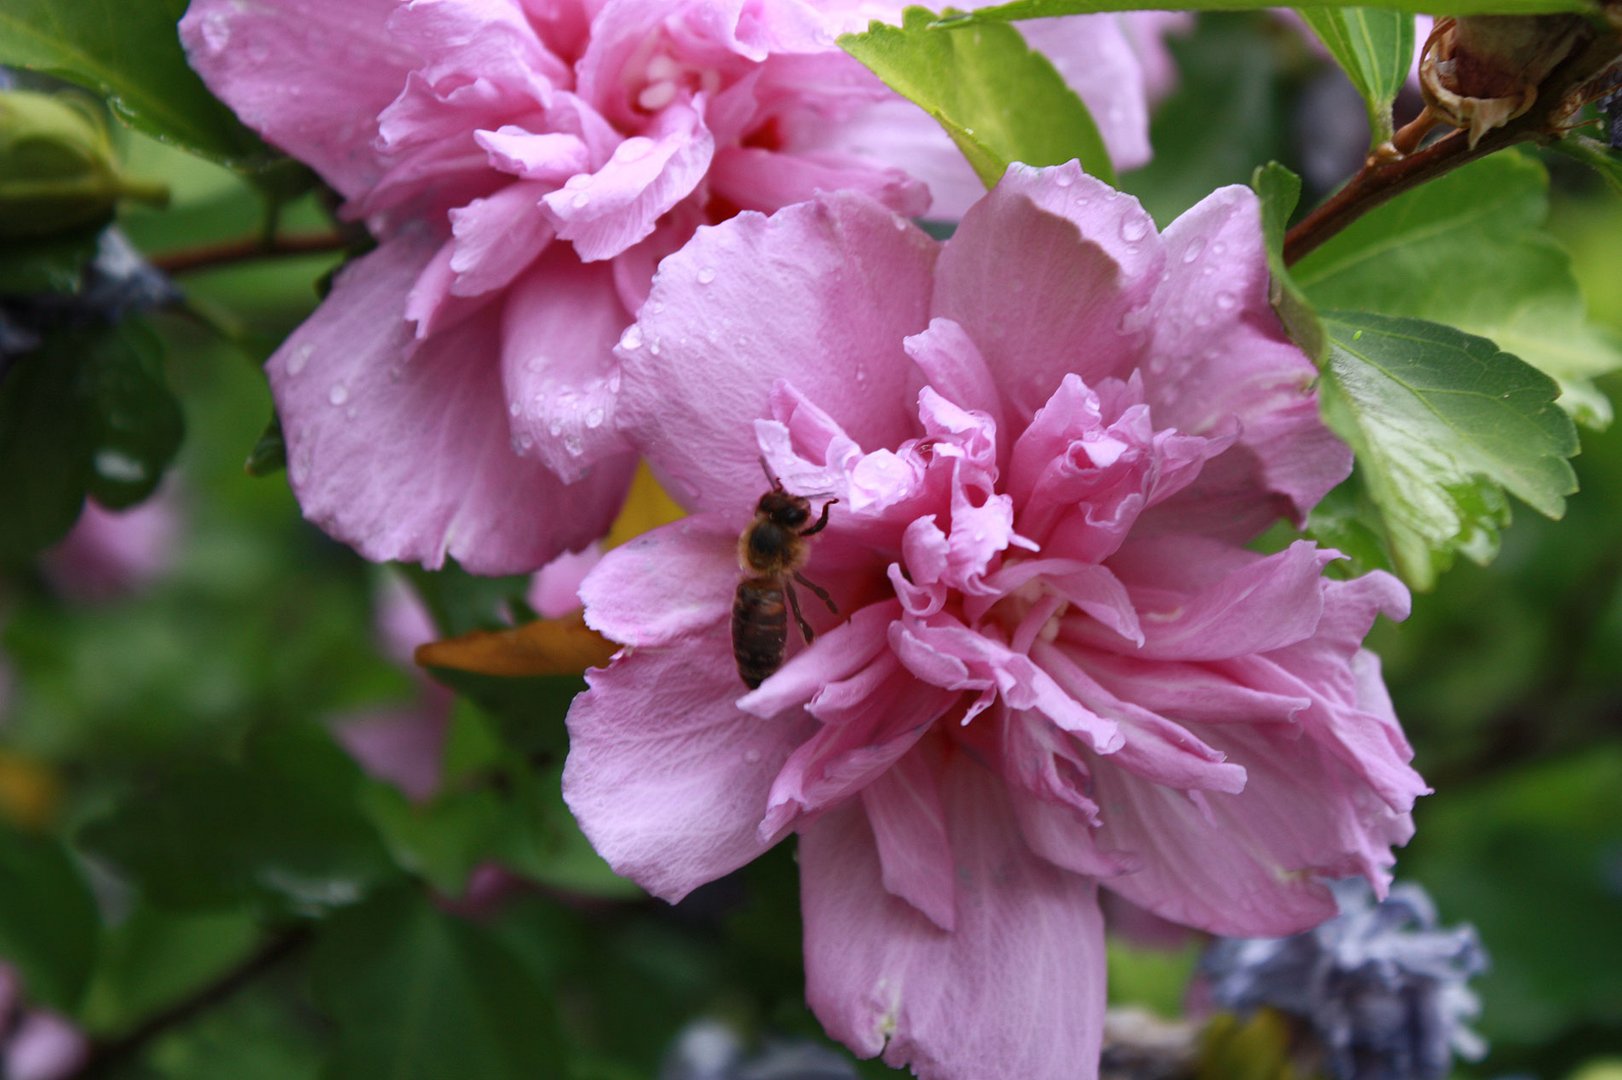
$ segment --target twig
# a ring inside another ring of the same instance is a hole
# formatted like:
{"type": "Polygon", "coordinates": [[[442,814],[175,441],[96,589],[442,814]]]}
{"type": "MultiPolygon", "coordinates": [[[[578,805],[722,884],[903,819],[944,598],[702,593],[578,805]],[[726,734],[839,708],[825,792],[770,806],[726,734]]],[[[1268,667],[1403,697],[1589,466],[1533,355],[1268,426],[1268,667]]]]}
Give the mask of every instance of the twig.
{"type": "Polygon", "coordinates": [[[107,1075],[114,1066],[138,1054],[159,1037],[190,1022],[202,1014],[221,1005],[287,958],[310,944],[315,936],[308,926],[299,926],[276,937],[232,970],[183,999],[151,1016],[123,1035],[94,1043],[82,1065],[68,1076],[67,1080],[89,1080],[107,1075]]]}
{"type": "Polygon", "coordinates": [[[176,275],[249,260],[341,251],[348,247],[348,240],[337,232],[281,237],[268,240],[257,236],[218,244],[182,249],[149,257],[152,264],[168,274],[176,275]]]}
{"type": "MultiPolygon", "coordinates": [[[[1562,136],[1573,109],[1572,93],[1617,60],[1617,40],[1596,32],[1579,45],[1542,81],[1536,101],[1525,113],[1482,136],[1472,147],[1467,131],[1457,130],[1421,150],[1395,157],[1373,154],[1344,187],[1287,232],[1284,247],[1284,263],[1291,266],[1357,219],[1392,198],[1470,162],[1521,142],[1553,140],[1562,136]]],[[[1396,136],[1398,149],[1416,145],[1435,122],[1428,107],[1418,120],[1396,136]]]]}

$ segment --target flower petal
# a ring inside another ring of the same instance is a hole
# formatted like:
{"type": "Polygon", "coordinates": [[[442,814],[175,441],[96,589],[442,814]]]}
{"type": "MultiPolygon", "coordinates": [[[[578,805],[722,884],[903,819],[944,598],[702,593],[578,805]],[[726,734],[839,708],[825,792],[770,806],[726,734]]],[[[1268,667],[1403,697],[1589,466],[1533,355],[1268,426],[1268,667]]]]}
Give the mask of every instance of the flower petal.
{"type": "Polygon", "coordinates": [[[900,170],[874,166],[859,159],[830,154],[792,154],[751,147],[732,147],[718,151],[709,179],[714,191],[742,210],[754,210],[769,213],[796,202],[807,201],[822,193],[859,192],[872,198],[900,214],[917,217],[928,205],[930,199],[923,185],[900,170]]]}
{"type": "Polygon", "coordinates": [[[1247,772],[1246,789],[1237,795],[1201,791],[1189,796],[1104,766],[1093,770],[1099,803],[1104,808],[1099,844],[1133,854],[1143,861],[1137,870],[1110,880],[1110,889],[1168,920],[1229,936],[1282,936],[1308,928],[1337,913],[1335,901],[1321,880],[1360,875],[1382,884],[1392,859],[1389,847],[1406,841],[1413,829],[1409,817],[1389,810],[1359,778],[1315,742],[1287,726],[1230,724],[1202,729],[1199,734],[1247,772]]]}
{"type": "MultiPolygon", "coordinates": [[[[737,530],[711,514],[683,519],[645,533],[606,553],[579,586],[588,626],[615,642],[636,647],[672,644],[727,621],[740,575],[736,560],[737,530]]],[[[715,666],[730,667],[730,645],[724,663],[715,666]]],[[[733,695],[735,699],[742,684],[736,684],[733,695]]]]}
{"type": "Polygon", "coordinates": [[[736,709],[739,682],[730,662],[714,663],[715,656],[731,657],[729,628],[719,626],[687,635],[679,646],[633,651],[588,674],[589,690],[575,699],[568,715],[570,750],[563,776],[563,796],[595,848],[617,872],[670,902],[758,857],[778,838],[762,838],[757,831],[771,782],[809,725],[792,714],[767,720],[736,709]]]}
{"type": "Polygon", "coordinates": [[[504,300],[501,352],[502,375],[514,439],[521,451],[538,459],[559,476],[571,481],[584,477],[599,460],[630,449],[615,429],[615,412],[618,363],[612,349],[631,318],[620,302],[611,267],[605,264],[582,264],[572,251],[559,244],[515,283],[504,300]]]}
{"type": "Polygon", "coordinates": [[[286,438],[290,480],[306,517],[375,561],[397,559],[438,566],[449,555],[477,574],[533,571],[565,550],[577,550],[607,531],[623,499],[635,461],[630,455],[602,462],[591,478],[566,486],[538,463],[519,458],[510,448],[506,407],[494,358],[499,352],[499,329],[494,319],[479,314],[418,343],[404,317],[407,294],[433,252],[433,244],[402,236],[346,268],[319,309],[266,363],[286,438]],[[514,505],[537,508],[535,514],[514,514],[514,505]]]}
{"type": "Polygon", "coordinates": [[[700,509],[738,508],[757,499],[763,488],[753,421],[770,415],[769,398],[778,379],[790,379],[862,445],[895,445],[912,433],[914,412],[905,388],[911,372],[901,340],[925,327],[929,274],[937,246],[925,234],[866,199],[838,197],[786,208],[769,219],[746,212],[714,228],[702,228],[682,250],[664,260],[637,324],[616,350],[623,361],[622,428],[636,438],[675,498],[700,509]]]}
{"type": "Polygon", "coordinates": [[[997,380],[1012,419],[1027,420],[1049,399],[1065,374],[1076,371],[1089,386],[1110,375],[1125,376],[1136,359],[1164,258],[1152,221],[1135,199],[1085,175],[1074,162],[1042,170],[1014,164],[991,193],[974,206],[942,249],[931,314],[956,320],[976,343],[997,380]]]}
{"type": "Polygon", "coordinates": [[[344,196],[354,198],[378,178],[382,170],[374,147],[380,112],[402,91],[409,70],[419,61],[410,50],[392,41],[385,28],[397,0],[193,0],[178,27],[191,63],[211,89],[249,126],[276,146],[309,165],[344,196]]]}
{"type": "Polygon", "coordinates": [[[1289,340],[1269,302],[1269,276],[1256,196],[1248,187],[1232,186],[1215,191],[1172,223],[1164,233],[1168,278],[1157,294],[1150,348],[1158,375],[1147,388],[1157,424],[1205,435],[1233,417],[1245,426],[1239,442],[1245,453],[1226,455],[1186,493],[1169,503],[1166,515],[1183,517],[1203,499],[1218,499],[1212,519],[1228,518],[1253,531],[1281,508],[1303,521],[1305,512],[1351,471],[1351,453],[1320,421],[1312,388],[1317,372],[1310,360],[1289,340]],[[1237,479],[1230,473],[1237,462],[1251,466],[1237,479]]]}
{"type": "Polygon", "coordinates": [[[586,262],[612,258],[651,235],[660,216],[690,194],[708,170],[714,151],[714,140],[695,108],[677,103],[663,110],[645,136],[628,137],[616,147],[612,157],[595,172],[576,174],[562,188],[546,195],[544,202],[558,223],[558,237],[571,241],[580,258],[586,262]]]}
{"type": "Polygon", "coordinates": [[[829,1033],[866,1058],[880,1053],[891,1066],[910,1065],[923,1080],[976,1080],[1003,1076],[1034,1080],[1076,1080],[1097,1075],[1104,1004],[1104,935],[1093,881],[1058,869],[1026,851],[997,778],[963,754],[955,753],[946,765],[941,789],[955,870],[955,929],[947,933],[885,888],[877,846],[864,809],[853,805],[832,812],[803,829],[800,844],[801,888],[805,928],[808,1001],[829,1033]]]}

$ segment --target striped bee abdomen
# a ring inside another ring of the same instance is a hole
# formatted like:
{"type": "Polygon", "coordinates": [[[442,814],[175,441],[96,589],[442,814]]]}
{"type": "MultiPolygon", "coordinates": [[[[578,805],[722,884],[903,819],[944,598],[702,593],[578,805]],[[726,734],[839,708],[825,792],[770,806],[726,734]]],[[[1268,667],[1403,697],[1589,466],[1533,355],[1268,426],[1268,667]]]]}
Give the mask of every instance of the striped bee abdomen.
{"type": "Polygon", "coordinates": [[[732,637],[736,664],[740,676],[747,687],[754,689],[781,666],[785,655],[787,632],[787,615],[784,586],[780,578],[764,576],[745,579],[736,588],[732,617],[732,637]]]}

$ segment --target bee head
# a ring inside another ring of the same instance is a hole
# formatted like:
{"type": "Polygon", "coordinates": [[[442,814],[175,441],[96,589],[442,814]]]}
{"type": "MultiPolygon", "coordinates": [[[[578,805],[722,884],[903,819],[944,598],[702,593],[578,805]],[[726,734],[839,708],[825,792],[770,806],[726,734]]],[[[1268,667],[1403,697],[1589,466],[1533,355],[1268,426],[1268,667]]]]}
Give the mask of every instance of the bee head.
{"type": "Polygon", "coordinates": [[[757,504],[756,513],[781,527],[793,529],[805,524],[809,520],[810,509],[808,500],[803,497],[794,495],[779,489],[773,489],[762,496],[757,504]]]}

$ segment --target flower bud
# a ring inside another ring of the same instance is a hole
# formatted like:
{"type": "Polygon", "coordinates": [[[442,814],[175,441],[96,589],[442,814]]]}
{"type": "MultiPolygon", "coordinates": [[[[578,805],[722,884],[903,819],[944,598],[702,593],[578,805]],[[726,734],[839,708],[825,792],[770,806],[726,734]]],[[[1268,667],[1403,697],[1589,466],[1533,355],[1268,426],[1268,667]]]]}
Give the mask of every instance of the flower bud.
{"type": "Polygon", "coordinates": [[[19,90],[0,92],[0,241],[33,238],[95,224],[110,218],[119,198],[130,197],[152,202],[164,202],[168,191],[161,185],[131,180],[121,175],[106,128],[97,115],[71,97],[19,90]]]}

